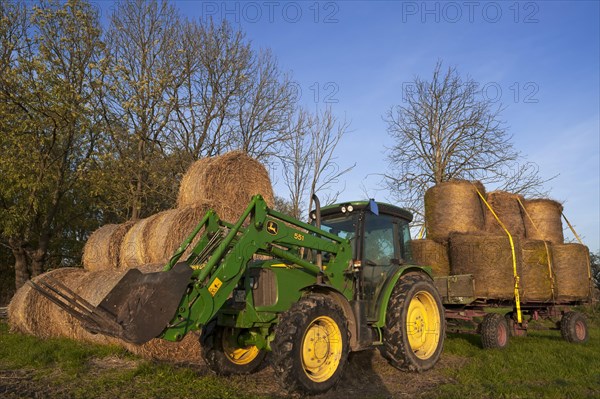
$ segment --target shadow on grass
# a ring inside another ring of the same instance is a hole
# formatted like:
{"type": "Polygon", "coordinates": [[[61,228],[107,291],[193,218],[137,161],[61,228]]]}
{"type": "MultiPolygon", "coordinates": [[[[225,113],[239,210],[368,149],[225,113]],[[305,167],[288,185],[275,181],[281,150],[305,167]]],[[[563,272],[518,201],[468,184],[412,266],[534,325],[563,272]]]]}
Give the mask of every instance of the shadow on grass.
{"type": "Polygon", "coordinates": [[[482,349],[481,339],[479,334],[475,333],[448,333],[447,336],[448,338],[459,341],[462,341],[473,347],[477,348],[482,349]]]}

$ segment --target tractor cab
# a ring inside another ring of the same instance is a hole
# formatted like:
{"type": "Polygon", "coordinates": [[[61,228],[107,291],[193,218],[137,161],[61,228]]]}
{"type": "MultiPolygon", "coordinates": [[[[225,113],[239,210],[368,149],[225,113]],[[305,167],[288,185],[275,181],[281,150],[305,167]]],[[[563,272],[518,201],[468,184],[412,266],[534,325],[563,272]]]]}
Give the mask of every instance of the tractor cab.
{"type": "MultiPolygon", "coordinates": [[[[385,203],[379,203],[371,200],[330,205],[321,209],[321,229],[350,241],[353,253],[353,264],[359,269],[359,297],[367,302],[367,320],[372,321],[377,320],[378,304],[383,303],[379,299],[381,293],[388,280],[393,276],[400,266],[412,261],[410,246],[410,233],[409,224],[412,219],[412,214],[404,209],[385,203]]],[[[314,210],[311,214],[311,219],[316,220],[316,215],[314,210]]]]}

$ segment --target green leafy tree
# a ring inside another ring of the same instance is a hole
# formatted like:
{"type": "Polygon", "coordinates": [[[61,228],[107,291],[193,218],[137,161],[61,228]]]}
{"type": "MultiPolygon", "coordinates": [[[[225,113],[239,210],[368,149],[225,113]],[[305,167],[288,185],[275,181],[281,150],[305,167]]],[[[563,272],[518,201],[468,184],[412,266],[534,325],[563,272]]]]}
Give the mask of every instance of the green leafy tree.
{"type": "Polygon", "coordinates": [[[16,287],[21,286],[28,277],[38,275],[44,271],[53,243],[67,226],[84,225],[92,212],[88,195],[89,183],[86,179],[89,166],[100,130],[94,115],[95,87],[100,83],[99,56],[103,47],[97,13],[89,4],[76,0],[64,3],[57,1],[44,2],[30,9],[21,3],[2,3],[2,38],[2,60],[0,82],[0,146],[3,155],[0,159],[1,184],[0,197],[0,235],[14,256],[16,287]]]}

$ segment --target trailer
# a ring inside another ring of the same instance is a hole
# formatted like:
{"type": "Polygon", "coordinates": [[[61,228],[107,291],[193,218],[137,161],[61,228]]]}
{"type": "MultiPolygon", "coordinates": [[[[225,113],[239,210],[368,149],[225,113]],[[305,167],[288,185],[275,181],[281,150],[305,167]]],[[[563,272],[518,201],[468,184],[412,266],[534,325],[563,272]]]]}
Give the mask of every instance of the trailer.
{"type": "Polygon", "coordinates": [[[534,321],[547,320],[551,322],[552,327],[545,328],[560,331],[563,338],[569,343],[586,343],[589,339],[588,327],[585,315],[573,308],[591,303],[591,297],[575,301],[559,302],[555,301],[545,302],[518,302],[513,299],[483,298],[475,296],[475,286],[476,282],[472,274],[435,277],[434,282],[440,294],[445,311],[446,327],[446,332],[480,334],[483,348],[488,349],[501,349],[507,346],[511,336],[526,336],[529,324],[534,321]]]}

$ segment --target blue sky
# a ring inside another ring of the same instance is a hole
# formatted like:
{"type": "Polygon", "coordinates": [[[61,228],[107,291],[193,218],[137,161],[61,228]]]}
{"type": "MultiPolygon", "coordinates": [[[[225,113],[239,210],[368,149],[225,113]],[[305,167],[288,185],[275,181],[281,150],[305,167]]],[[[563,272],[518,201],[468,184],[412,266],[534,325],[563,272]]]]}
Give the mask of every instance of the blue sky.
{"type": "MultiPolygon", "coordinates": [[[[564,203],[565,212],[592,251],[600,249],[600,12],[599,1],[547,1],[367,2],[315,1],[301,2],[264,1],[246,2],[211,2],[177,1],[178,8],[190,18],[225,18],[241,27],[256,48],[271,48],[283,69],[291,71],[301,90],[303,103],[309,107],[323,107],[332,99],[335,112],[351,121],[351,131],[339,148],[339,162],[342,167],[356,162],[356,168],[340,183],[346,187],[341,199],[363,198],[365,187],[369,195],[381,200],[390,200],[387,192],[381,190],[380,174],[386,172],[385,147],[391,145],[382,117],[390,107],[402,103],[402,86],[416,75],[429,78],[437,60],[443,60],[445,66],[455,66],[461,74],[470,76],[487,90],[486,94],[506,107],[502,115],[517,148],[539,166],[543,177],[559,176],[548,184],[552,197],[564,203]]],[[[285,192],[277,183],[276,188],[283,196],[285,192]]]]}

